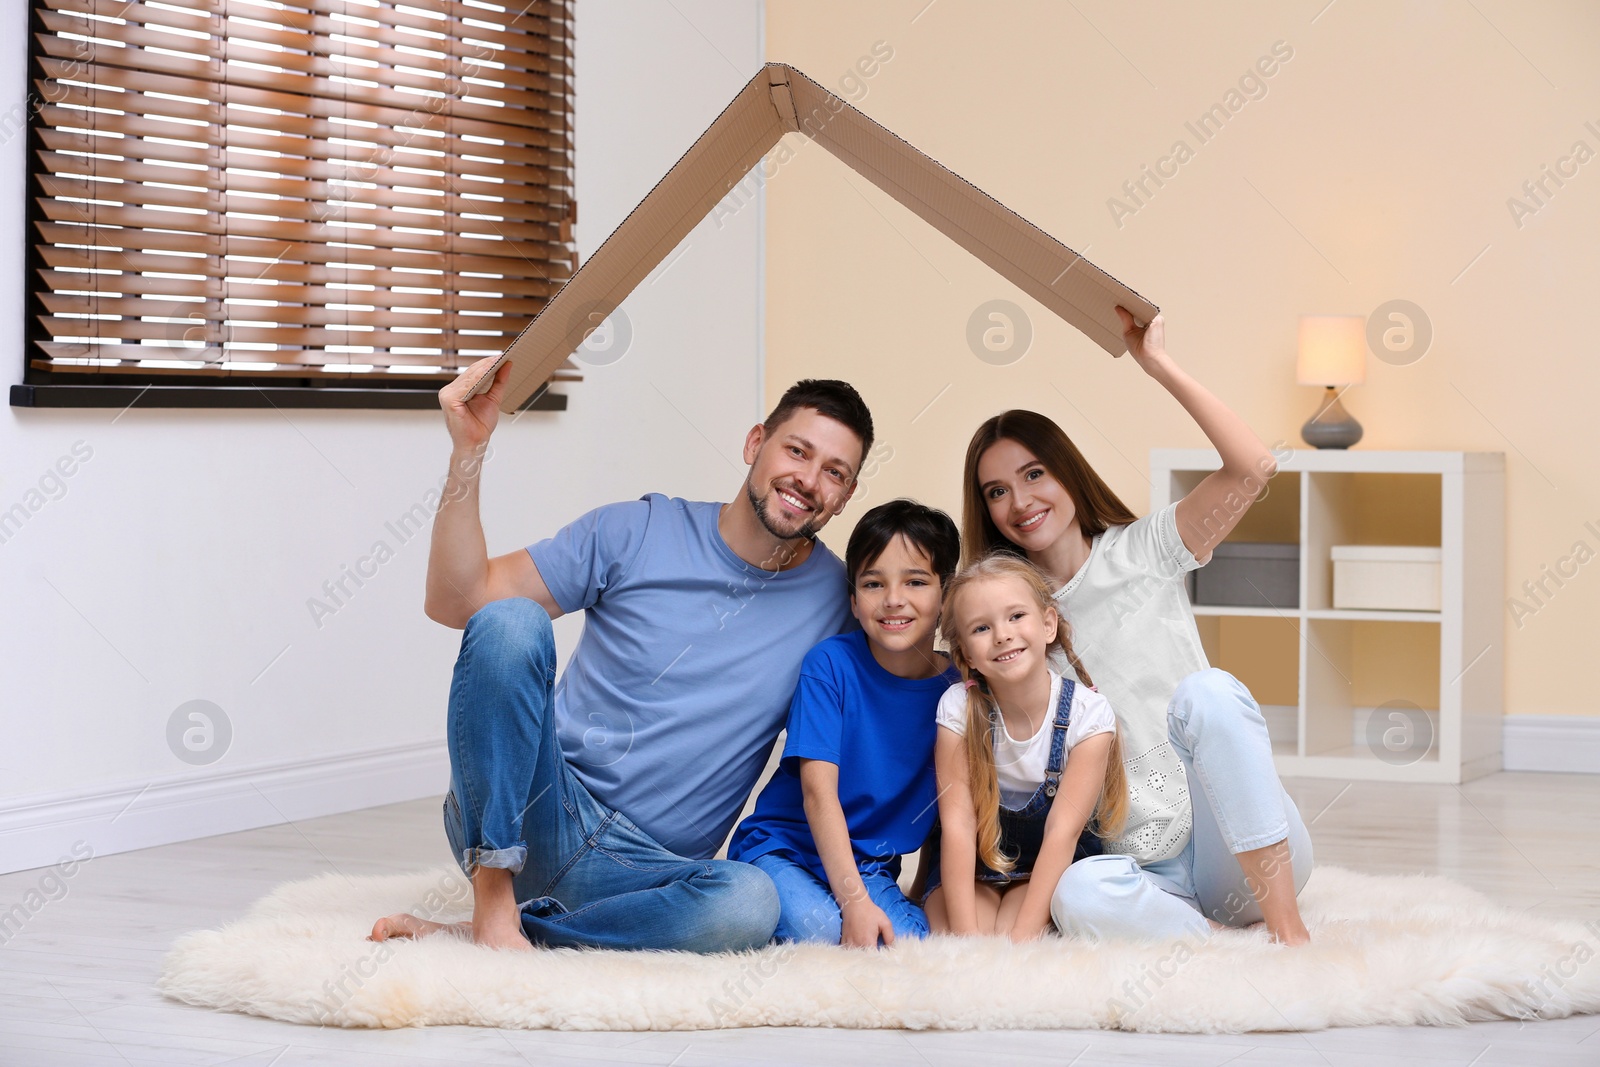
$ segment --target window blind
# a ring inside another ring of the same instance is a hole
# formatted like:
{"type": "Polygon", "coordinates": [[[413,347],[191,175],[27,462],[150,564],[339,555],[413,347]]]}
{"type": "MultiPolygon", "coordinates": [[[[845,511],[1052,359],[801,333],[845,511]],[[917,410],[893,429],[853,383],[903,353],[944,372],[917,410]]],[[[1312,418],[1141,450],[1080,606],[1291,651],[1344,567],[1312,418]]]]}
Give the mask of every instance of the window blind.
{"type": "MultiPolygon", "coordinates": [[[[433,390],[475,359],[501,351],[576,269],[573,224],[571,1],[392,0],[34,0],[32,136],[33,332],[30,366],[50,376],[136,375],[138,380],[292,379],[397,384],[433,390]]],[[[569,360],[554,380],[577,377],[569,360]]]]}

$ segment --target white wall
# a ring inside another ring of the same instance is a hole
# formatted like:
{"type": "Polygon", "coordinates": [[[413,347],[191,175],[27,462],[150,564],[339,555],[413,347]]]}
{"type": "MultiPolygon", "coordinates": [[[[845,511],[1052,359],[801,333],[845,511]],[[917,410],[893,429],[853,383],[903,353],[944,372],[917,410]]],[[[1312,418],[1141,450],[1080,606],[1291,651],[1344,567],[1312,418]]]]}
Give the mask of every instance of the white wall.
{"type": "MultiPolygon", "coordinates": [[[[50,863],[81,839],[98,854],[443,792],[445,700],[459,635],[421,614],[427,534],[403,543],[385,527],[440,484],[449,448],[437,412],[39,410],[0,408],[0,511],[21,500],[60,457],[91,451],[59,493],[0,548],[0,871],[50,863]],[[200,768],[181,762],[167,746],[168,719],[183,702],[212,700],[230,720],[234,737],[223,758],[200,768]],[[316,625],[306,602],[382,539],[396,554],[335,614],[316,625]]],[[[698,499],[726,499],[740,482],[739,442],[761,413],[761,206],[756,204],[691,234],[684,254],[625,303],[634,341],[620,362],[587,370],[565,413],[529,413],[499,430],[484,481],[484,523],[491,554],[541,538],[591,506],[656,490],[698,499]]],[[[593,250],[760,66],[764,53],[758,0],[681,0],[657,6],[586,0],[578,4],[576,117],[580,252],[593,250]]],[[[0,145],[0,245],[13,250],[0,264],[8,382],[22,379],[24,137],[0,145]]],[[[9,55],[0,112],[25,99],[24,4],[11,3],[0,16],[9,55]]],[[[569,648],[579,622],[563,619],[557,634],[569,648]]]]}

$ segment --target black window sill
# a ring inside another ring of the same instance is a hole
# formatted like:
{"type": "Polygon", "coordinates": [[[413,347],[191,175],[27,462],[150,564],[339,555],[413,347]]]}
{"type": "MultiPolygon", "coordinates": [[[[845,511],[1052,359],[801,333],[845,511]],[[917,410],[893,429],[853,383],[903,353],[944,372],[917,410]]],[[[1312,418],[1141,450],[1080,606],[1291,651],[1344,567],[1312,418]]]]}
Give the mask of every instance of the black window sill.
{"type": "MultiPolygon", "coordinates": [[[[439,402],[436,390],[311,387],[208,385],[72,384],[11,384],[9,404],[13,407],[54,408],[174,408],[213,409],[256,408],[438,410],[439,402]]],[[[551,392],[547,386],[524,403],[522,410],[563,411],[567,409],[567,396],[551,392]]]]}

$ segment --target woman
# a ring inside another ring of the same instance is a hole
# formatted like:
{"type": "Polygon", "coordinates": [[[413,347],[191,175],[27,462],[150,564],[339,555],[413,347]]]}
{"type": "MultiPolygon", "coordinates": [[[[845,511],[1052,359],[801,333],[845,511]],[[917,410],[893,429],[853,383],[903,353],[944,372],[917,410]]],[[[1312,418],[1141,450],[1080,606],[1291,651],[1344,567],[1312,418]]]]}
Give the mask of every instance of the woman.
{"type": "MultiPolygon", "coordinates": [[[[1172,362],[1164,349],[1164,322],[1159,315],[1143,328],[1119,306],[1129,353],[1190,414],[1219,452],[1222,464],[1181,500],[1159,512],[1137,520],[1052,420],[1030,411],[1012,410],[984,422],[971,441],[965,462],[963,532],[967,563],[997,549],[1022,553],[1054,581],[1056,605],[1072,627],[1077,653],[1118,716],[1129,795],[1128,824],[1103,854],[1070,866],[1052,899],[1052,916],[1062,932],[1089,937],[1170,937],[1207,929],[1207,925],[1244,926],[1263,920],[1274,940],[1291,945],[1309,941],[1295,898],[1313,865],[1309,835],[1275,773],[1264,718],[1246,688],[1225,671],[1209,669],[1183,584],[1184,574],[1208,562],[1212,550],[1234,528],[1277,468],[1272,454],[1238,416],[1172,362]]],[[[1052,666],[1070,676],[1073,667],[1062,658],[1052,666]]]]}

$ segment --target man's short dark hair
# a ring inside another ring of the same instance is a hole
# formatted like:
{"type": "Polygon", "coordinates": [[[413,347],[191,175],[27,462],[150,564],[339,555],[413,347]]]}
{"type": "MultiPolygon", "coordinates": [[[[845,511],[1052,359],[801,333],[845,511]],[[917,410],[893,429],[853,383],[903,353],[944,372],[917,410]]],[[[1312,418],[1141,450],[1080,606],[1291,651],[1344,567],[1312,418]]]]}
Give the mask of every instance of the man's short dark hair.
{"type": "Polygon", "coordinates": [[[873,424],[869,409],[857,391],[849,383],[838,380],[804,379],[792,385],[782,396],[763,424],[768,435],[801,408],[809,408],[844,425],[859,437],[862,443],[861,461],[854,467],[858,475],[871,450],[874,438],[873,424]]]}
{"type": "Polygon", "coordinates": [[[873,565],[896,536],[903,536],[928,557],[942,589],[949,583],[960,561],[960,539],[954,520],[945,512],[906,498],[900,498],[871,508],[859,521],[852,532],[847,545],[846,564],[850,589],[853,591],[861,573],[873,565]]]}

